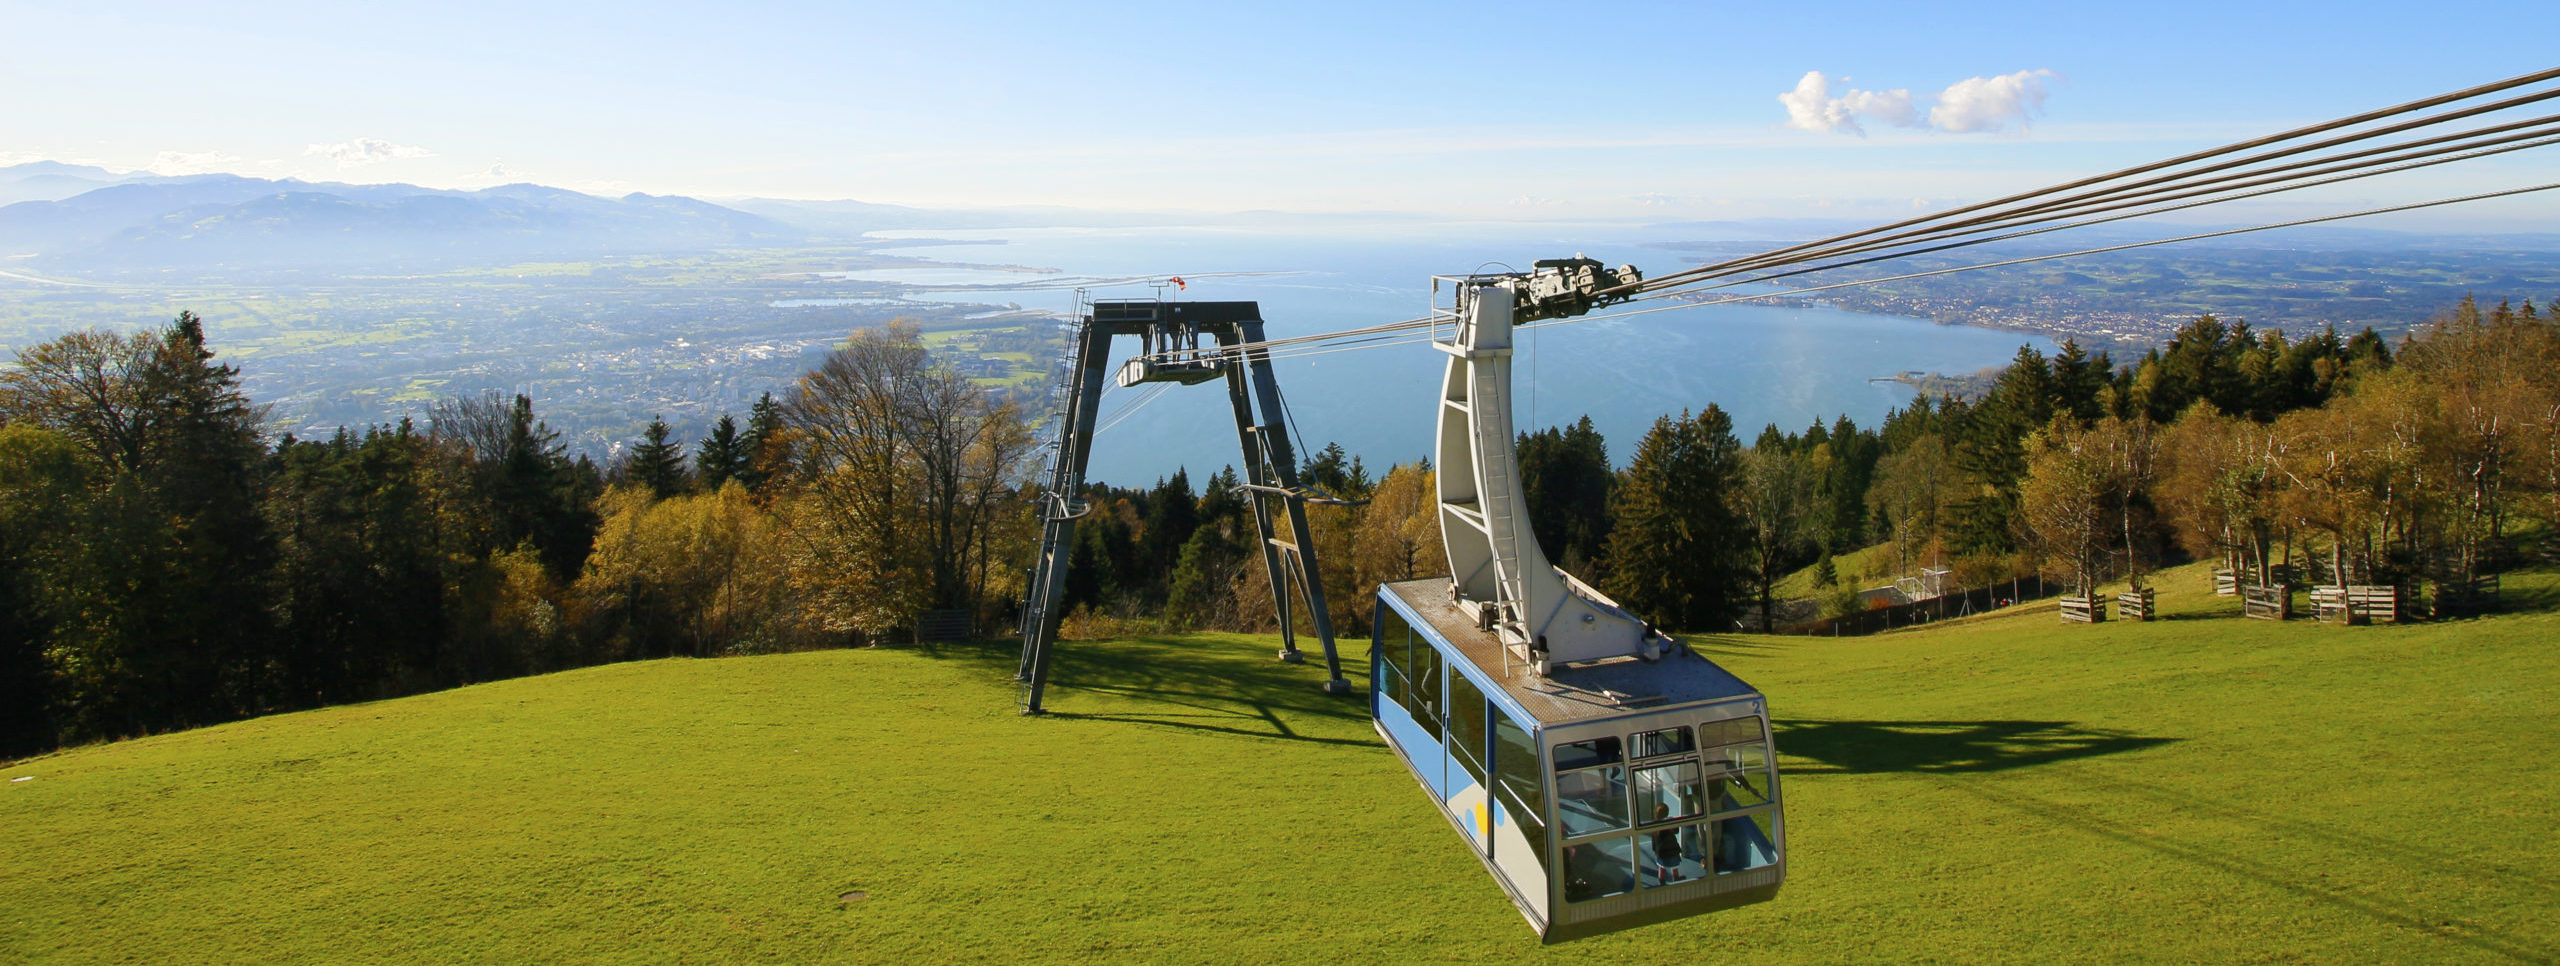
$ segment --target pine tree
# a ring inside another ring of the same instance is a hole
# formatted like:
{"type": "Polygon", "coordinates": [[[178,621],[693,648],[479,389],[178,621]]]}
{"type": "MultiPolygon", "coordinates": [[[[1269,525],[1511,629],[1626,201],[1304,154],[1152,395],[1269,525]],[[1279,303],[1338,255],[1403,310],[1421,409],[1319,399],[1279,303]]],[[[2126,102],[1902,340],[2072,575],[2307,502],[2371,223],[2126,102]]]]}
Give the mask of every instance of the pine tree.
{"type": "Polygon", "coordinates": [[[1741,554],[1749,542],[1742,520],[1728,501],[1740,475],[1740,443],[1732,436],[1730,418],[1712,403],[1696,416],[1661,417],[1643,439],[1611,502],[1616,524],[1607,544],[1609,593],[1636,612],[1669,627],[1702,629],[1727,627],[1746,597],[1747,565],[1741,554]]]}
{"type": "Polygon", "coordinates": [[[729,480],[742,477],[749,465],[749,453],[732,417],[724,414],[700,444],[695,457],[695,473],[702,487],[706,492],[716,492],[729,480]]]}
{"type": "Polygon", "coordinates": [[[1342,446],[1336,441],[1305,457],[1300,473],[1300,482],[1326,493],[1348,499],[1356,499],[1366,486],[1366,480],[1355,481],[1352,476],[1351,460],[1342,446]]]}
{"type": "Polygon", "coordinates": [[[281,693],[290,705],[320,705],[378,696],[398,681],[424,680],[433,672],[436,649],[444,635],[445,555],[440,551],[428,474],[426,441],[405,426],[368,429],[361,439],[343,429],[327,442],[282,441],[274,451],[264,510],[279,542],[276,575],[281,693]]]}
{"type": "Polygon", "coordinates": [[[1822,545],[1839,552],[1865,546],[1869,537],[1867,496],[1882,448],[1875,433],[1861,429],[1844,414],[1837,418],[1825,435],[1830,458],[1816,481],[1820,503],[1816,509],[1818,540],[1822,545]]]}
{"type": "Polygon", "coordinates": [[[1147,496],[1144,531],[1138,556],[1140,571],[1148,576],[1147,597],[1161,600],[1167,588],[1162,582],[1169,579],[1199,524],[1199,501],[1191,489],[1186,470],[1178,469],[1173,476],[1160,482],[1147,496]]]}
{"type": "Polygon", "coordinates": [[[2106,354],[2102,352],[2092,357],[2072,339],[2066,339],[2051,362],[2054,407],[2084,421],[2093,420],[2102,415],[2101,395],[2108,386],[2113,366],[2106,354]]]}
{"type": "Polygon", "coordinates": [[[784,431],[783,408],[770,393],[764,393],[752,408],[747,429],[740,437],[741,468],[733,474],[751,492],[761,492],[789,463],[789,449],[784,431]]]}
{"type": "Polygon", "coordinates": [[[1519,437],[1517,446],[1519,474],[1532,526],[1542,548],[1552,561],[1586,580],[1601,579],[1594,570],[1611,527],[1608,502],[1615,476],[1610,469],[1604,440],[1587,415],[1565,429],[1550,428],[1519,437]]]}
{"type": "Polygon", "coordinates": [[[2018,482],[2025,476],[2024,437],[2048,423],[2055,410],[2052,374],[2043,355],[2030,347],[2024,347],[1979,404],[1972,406],[1962,420],[1953,443],[1952,463],[1984,486],[1984,492],[1949,507],[1949,534],[1959,550],[1971,552],[2005,552],[2015,547],[2018,482]]]}
{"type": "Polygon", "coordinates": [[[628,478],[649,490],[656,499],[665,499],[686,491],[690,483],[681,446],[672,439],[670,429],[662,419],[654,417],[644,434],[643,441],[633,448],[626,465],[628,478]]]}

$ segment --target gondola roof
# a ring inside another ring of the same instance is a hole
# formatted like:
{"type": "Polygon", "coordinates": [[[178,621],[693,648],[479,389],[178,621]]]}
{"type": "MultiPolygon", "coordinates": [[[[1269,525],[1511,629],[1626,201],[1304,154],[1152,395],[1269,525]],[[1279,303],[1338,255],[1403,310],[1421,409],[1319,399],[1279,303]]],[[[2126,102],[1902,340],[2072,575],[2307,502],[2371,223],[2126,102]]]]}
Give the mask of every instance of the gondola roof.
{"type": "Polygon", "coordinates": [[[1653,708],[1758,696],[1756,688],[1687,647],[1662,660],[1649,663],[1633,657],[1556,668],[1548,677],[1538,677],[1520,660],[1506,654],[1495,633],[1484,630],[1450,598],[1448,578],[1435,577],[1383,585],[1490,680],[1499,685],[1510,702],[1548,726],[1629,715],[1653,708]]]}

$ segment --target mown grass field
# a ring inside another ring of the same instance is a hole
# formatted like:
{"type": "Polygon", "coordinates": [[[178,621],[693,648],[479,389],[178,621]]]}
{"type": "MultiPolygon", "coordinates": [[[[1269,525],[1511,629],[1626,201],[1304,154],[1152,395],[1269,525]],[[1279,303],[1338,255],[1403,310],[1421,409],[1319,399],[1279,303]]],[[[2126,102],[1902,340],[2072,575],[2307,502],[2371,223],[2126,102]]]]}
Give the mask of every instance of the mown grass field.
{"type": "Polygon", "coordinates": [[[2535,962],[2560,956],[2560,575],[2510,575],[2509,597],[2542,612],[2436,624],[2359,628],[2243,622],[2190,571],[2165,574],[2164,622],[2064,629],[2043,609],[1866,639],[1714,638],[1699,643],[1767,691],[1778,716],[1793,864],[1778,902],[1542,949],[1350,702],[1317,694],[1318,670],[1272,663],[1270,640],[1218,635],[1067,645],[1047,719],[1015,716],[1009,647],[858,651],[610,666],[76,750],[0,768],[0,866],[0,962],[1267,962],[1482,961],[1661,962],[2028,961],[2535,962]]]}

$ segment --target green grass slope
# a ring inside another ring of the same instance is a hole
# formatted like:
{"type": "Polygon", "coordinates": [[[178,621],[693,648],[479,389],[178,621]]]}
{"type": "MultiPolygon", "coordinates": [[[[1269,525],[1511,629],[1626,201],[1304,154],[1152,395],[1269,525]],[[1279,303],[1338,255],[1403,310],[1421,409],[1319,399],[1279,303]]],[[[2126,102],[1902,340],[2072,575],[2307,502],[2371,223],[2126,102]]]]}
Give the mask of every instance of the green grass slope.
{"type": "MultiPolygon", "coordinates": [[[[1067,646],[1049,718],[1016,717],[1008,648],[866,651],[618,665],[82,749],[1,767],[0,862],[0,962],[1275,962],[1472,961],[1668,962],[2039,961],[2533,962],[2560,958],[2559,614],[2364,629],[2240,621],[2189,572],[2167,575],[2164,622],[2065,629],[2043,608],[1871,639],[1712,638],[1701,645],[1769,692],[1780,723],[1793,868],[1778,902],[1542,949],[1349,701],[1317,694],[1318,670],[1271,663],[1269,640],[1221,635],[1067,646]]],[[[2510,596],[2553,607],[2560,578],[2512,575],[2510,596]]]]}

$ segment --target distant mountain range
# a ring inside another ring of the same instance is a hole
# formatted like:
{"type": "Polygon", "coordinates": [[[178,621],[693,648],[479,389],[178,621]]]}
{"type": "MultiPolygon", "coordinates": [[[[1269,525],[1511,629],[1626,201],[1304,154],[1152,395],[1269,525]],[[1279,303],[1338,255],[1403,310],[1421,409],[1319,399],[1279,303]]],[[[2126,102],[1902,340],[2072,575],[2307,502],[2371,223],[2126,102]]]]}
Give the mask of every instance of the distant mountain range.
{"type": "MultiPolygon", "coordinates": [[[[512,260],[844,243],[874,231],[1214,225],[1312,230],[1427,222],[1424,216],[1390,211],[1324,214],[1251,211],[1219,214],[1097,210],[1047,206],[936,210],[865,202],[744,198],[710,201],[635,193],[612,199],[529,183],[464,191],[395,184],[362,185],[224,175],[163,176],[43,161],[0,167],[0,257],[31,256],[38,265],[74,272],[403,269],[512,260]]],[[[2319,226],[2201,243],[2198,247],[2547,250],[2554,235],[2425,235],[2342,226],[2319,226]]],[[[1704,260],[1867,226],[1857,222],[1817,219],[1762,219],[1746,221],[1661,223],[1645,227],[1659,237],[1700,239],[1652,244],[1704,260]]],[[[2203,226],[2132,223],[2077,229],[2070,240],[2080,246],[2115,244],[2201,230],[2203,226]]],[[[2019,250],[2051,251],[2049,238],[2018,242],[2019,250]]]]}
{"type": "Polygon", "coordinates": [[[176,177],[121,175],[91,167],[39,162],[0,168],[0,198],[26,198],[0,208],[0,255],[30,254],[59,265],[108,269],[383,266],[528,257],[682,251],[795,244],[809,240],[809,231],[773,219],[689,198],[637,194],[612,199],[526,183],[459,192],[400,184],[364,185],[251,178],[222,174],[176,177]]]}
{"type": "Polygon", "coordinates": [[[0,206],[25,201],[48,201],[71,197],[95,188],[137,179],[138,174],[118,174],[102,168],[47,161],[0,167],[0,206]]]}

